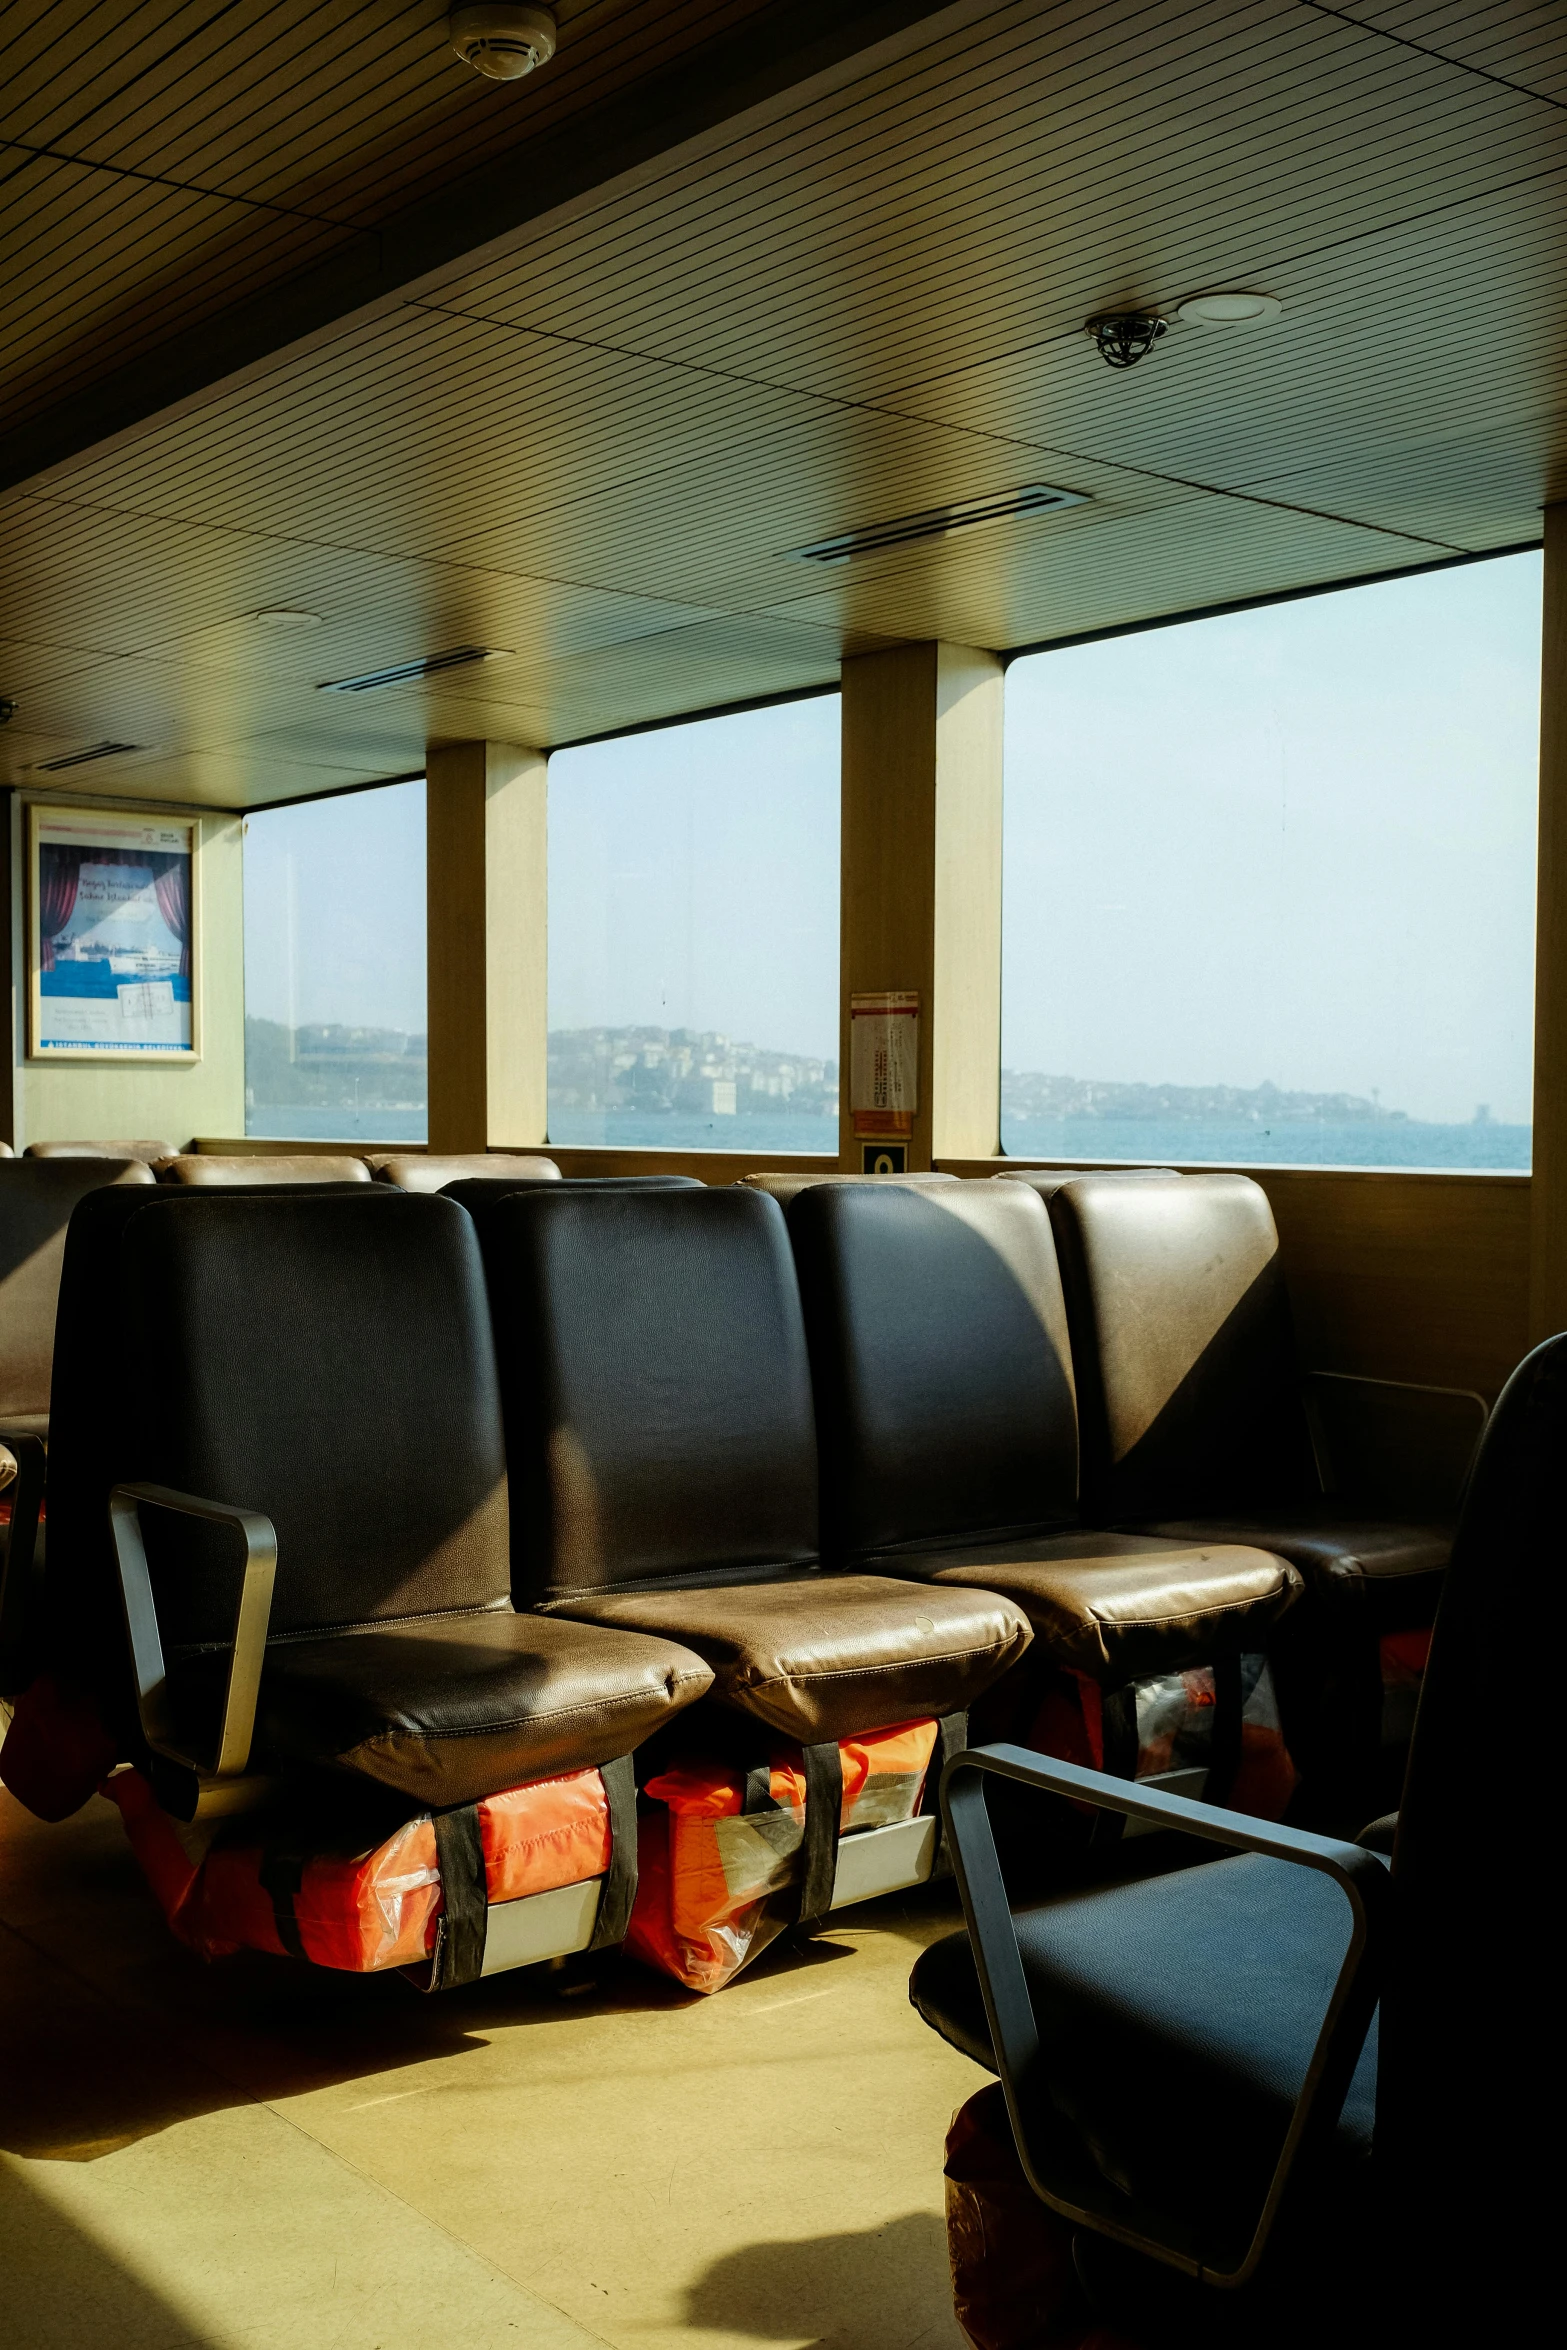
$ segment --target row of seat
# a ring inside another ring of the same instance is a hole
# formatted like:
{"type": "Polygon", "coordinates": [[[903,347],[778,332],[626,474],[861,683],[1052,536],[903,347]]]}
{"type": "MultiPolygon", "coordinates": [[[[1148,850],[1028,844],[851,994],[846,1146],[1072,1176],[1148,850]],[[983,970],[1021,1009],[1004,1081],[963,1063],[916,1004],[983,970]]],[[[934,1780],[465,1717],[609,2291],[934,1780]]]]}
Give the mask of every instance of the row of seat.
{"type": "MultiPolygon", "coordinates": [[[[115,1617],[104,1511],[110,1485],[134,1477],[263,1507],[280,1527],[279,1638],[345,1625],[405,1617],[496,1607],[496,1546],[509,1547],[511,1605],[685,1647],[717,1678],[723,1702],[807,1743],[966,1703],[994,1673],[956,1671],[952,1639],[1011,1663],[1025,1618],[1050,1657],[1116,1690],[1144,1676],[1263,1646],[1309,1579],[1318,1616],[1354,1594],[1353,1637],[1427,1606],[1444,1539],[1318,1495],[1263,1195],[1239,1177],[1068,1181],[1047,1209],[1029,1185],[811,1186],[790,1202],[685,1184],[460,1183],[444,1203],[368,1186],[220,1197],[116,1185],[84,1200],[73,1223],[61,1309],[49,1488],[55,1652],[107,1637],[115,1617]],[[175,1363],[165,1290],[131,1269],[153,1245],[236,1268],[181,1320],[175,1363]],[[137,1365],[135,1409],[117,1397],[101,1335],[109,1297],[117,1343],[137,1365]],[[434,1333],[460,1294],[470,1323],[454,1381],[434,1333]],[[461,1595],[435,1602],[460,1521],[461,1595]],[[1127,1504],[1214,1513],[1131,1522],[1127,1504]],[[1208,1283],[1196,1301],[1173,1273],[1183,1255],[1208,1283]],[[478,1301],[474,1231],[489,1275],[489,1319],[478,1301]],[[1208,1347],[1180,1369],[1198,1308],[1208,1347]],[[912,1619],[902,1591],[917,1581],[930,1593],[912,1619]],[[452,1480],[441,1443],[470,1463],[452,1480]],[[864,1717],[867,1674],[884,1702],[864,1717]],[[1116,1314],[1145,1333],[1141,1356],[1116,1314]]],[[[222,1679],[222,1639],[201,1611],[168,1637],[222,1679]]],[[[302,1671],[318,1694],[327,1663],[299,1652],[267,1663],[276,1704],[302,1671]]],[[[401,1754],[404,1735],[383,1723],[370,1745],[401,1754]]],[[[107,1701],[117,1676],[107,1652],[93,1670],[107,1701]]],[[[395,1679],[414,1652],[401,1644],[382,1659],[395,1679]]],[[[310,1740],[294,1726],[279,1747],[301,1759],[310,1740]]],[[[442,1738],[425,1725],[423,1771],[442,1738]]]]}

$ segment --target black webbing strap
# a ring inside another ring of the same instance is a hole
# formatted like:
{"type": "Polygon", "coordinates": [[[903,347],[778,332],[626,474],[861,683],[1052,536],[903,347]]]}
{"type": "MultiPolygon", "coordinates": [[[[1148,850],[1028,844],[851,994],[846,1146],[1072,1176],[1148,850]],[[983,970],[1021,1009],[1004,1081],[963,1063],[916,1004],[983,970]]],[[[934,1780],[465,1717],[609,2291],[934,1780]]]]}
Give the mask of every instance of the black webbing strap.
{"type": "Polygon", "coordinates": [[[742,1815],[751,1815],[767,1811],[776,1811],[782,1808],[771,1794],[771,1762],[764,1762],[753,1766],[746,1772],[742,1803],[742,1815]]]}
{"type": "Polygon", "coordinates": [[[291,1844],[269,1844],[263,1848],[259,1873],[260,1884],[271,1900],[275,1930],[287,1954],[300,1960],[306,1957],[296,1915],[295,1900],[302,1887],[305,1859],[303,1853],[291,1844]]]}
{"type": "Polygon", "coordinates": [[[936,1818],[936,1840],[932,1856],[931,1879],[935,1880],[952,1874],[952,1863],[943,1829],[939,1804],[940,1781],[944,1767],[951,1757],[965,1748],[968,1741],[968,1715],[965,1709],[937,1718],[937,1736],[925,1777],[920,1806],[921,1815],[930,1815],[936,1818]]]}
{"type": "MultiPolygon", "coordinates": [[[[1137,1684],[1129,1682],[1117,1688],[1103,1690],[1101,1700],[1103,1768],[1106,1774],[1132,1781],[1136,1780],[1139,1745],[1137,1717],[1137,1684]]],[[[1122,1815],[1101,1809],[1095,1812],[1089,1839],[1094,1845],[1119,1842],[1126,1824],[1122,1815]]]]}
{"type": "Polygon", "coordinates": [[[843,1791],[841,1754],[837,1741],[801,1747],[806,1789],[803,1845],[801,1849],[800,1890],[796,1921],[803,1926],[812,1926],[827,1914],[832,1905],[836,1877],[843,1791]]]}
{"type": "Polygon", "coordinates": [[[470,1804],[432,1817],[444,1904],[431,1965],[430,1990],[451,1988],[477,1980],[482,1975],[487,1933],[488,1901],[486,1873],[477,1804],[470,1804]]]}
{"type": "Polygon", "coordinates": [[[637,1803],[633,1758],[629,1754],[599,1766],[608,1806],[611,1843],[609,1866],[602,1883],[595,1927],[588,1948],[596,1952],[622,1943],[628,1929],[638,1884],[637,1803]]]}
{"type": "Polygon", "coordinates": [[[1243,1700],[1241,1680],[1241,1659],[1237,1653],[1217,1658],[1213,1664],[1215,1702],[1210,1743],[1209,1768],[1203,1799],[1210,1804],[1226,1805],[1241,1765],[1243,1700]]]}

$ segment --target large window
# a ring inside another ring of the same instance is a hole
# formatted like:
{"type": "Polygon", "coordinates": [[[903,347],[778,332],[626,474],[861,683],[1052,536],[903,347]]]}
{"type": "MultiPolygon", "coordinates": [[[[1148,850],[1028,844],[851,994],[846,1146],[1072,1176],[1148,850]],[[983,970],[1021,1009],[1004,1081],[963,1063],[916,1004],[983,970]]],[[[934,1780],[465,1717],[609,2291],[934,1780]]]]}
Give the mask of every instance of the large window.
{"type": "Polygon", "coordinates": [[[1541,560],[1532,553],[1024,658],[1008,670],[1002,1147],[1016,1156],[1508,1169],[1529,1167],[1541,560]]]}
{"type": "Polygon", "coordinates": [[[557,752],[549,769],[549,1136],[556,1143],[788,1153],[837,1151],[839,700],[829,696],[557,752]]]}
{"type": "Polygon", "coordinates": [[[246,1013],[246,1133],[259,1137],[422,1142],[426,1136],[425,791],[420,781],[260,812],[247,820],[244,865],[246,1013]]]}

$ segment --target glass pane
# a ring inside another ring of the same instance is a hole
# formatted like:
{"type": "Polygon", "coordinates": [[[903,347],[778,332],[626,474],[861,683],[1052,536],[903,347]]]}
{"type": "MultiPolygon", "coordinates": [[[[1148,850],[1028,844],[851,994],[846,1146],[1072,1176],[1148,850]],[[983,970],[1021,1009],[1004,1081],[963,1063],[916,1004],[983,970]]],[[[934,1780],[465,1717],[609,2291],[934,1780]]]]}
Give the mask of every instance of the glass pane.
{"type": "Polygon", "coordinates": [[[839,703],[834,695],[558,752],[551,760],[549,820],[549,1138],[556,1143],[780,1153],[837,1151],[839,703]]]}
{"type": "Polygon", "coordinates": [[[1530,1144],[1541,560],[1528,554],[1019,659],[1007,677],[1003,1149],[1020,1157],[1528,1169],[1530,1144]]]}
{"type": "Polygon", "coordinates": [[[425,788],[417,781],[258,813],[247,820],[244,863],[246,1006],[246,1133],[254,1136],[396,1142],[425,1140],[427,1129],[425,926],[425,788]]]}

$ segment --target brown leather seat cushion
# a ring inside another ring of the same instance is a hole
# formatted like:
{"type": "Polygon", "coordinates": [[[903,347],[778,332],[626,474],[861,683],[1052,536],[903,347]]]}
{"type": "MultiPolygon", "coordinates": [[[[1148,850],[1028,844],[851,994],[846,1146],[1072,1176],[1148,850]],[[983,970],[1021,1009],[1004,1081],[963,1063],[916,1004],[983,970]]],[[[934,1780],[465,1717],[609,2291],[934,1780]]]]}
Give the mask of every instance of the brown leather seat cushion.
{"type": "Polygon", "coordinates": [[[714,1699],[749,1714],[789,1738],[809,1744],[965,1708],[1023,1654],[1031,1635],[1020,1609],[989,1590],[952,1592],[878,1576],[821,1574],[776,1581],[614,1594],[588,1594],[556,1604],[555,1610],[592,1623],[664,1635],[696,1651],[714,1669],[714,1699]]]}
{"type": "Polygon", "coordinates": [[[543,1155],[484,1153],[458,1154],[402,1153],[372,1155],[366,1162],[376,1180],[415,1192],[438,1192],[458,1180],[514,1177],[542,1180],[559,1180],[561,1171],[553,1159],[543,1155]]]}
{"type": "Polygon", "coordinates": [[[1113,1686],[1181,1669],[1219,1654],[1264,1648],[1271,1628],[1303,1589],[1299,1568],[1263,1550],[1234,1544],[1178,1543],[1121,1533],[1076,1531],[1013,1542],[894,1554],[887,1566],[903,1576],[929,1576],[937,1586],[984,1587],[1021,1606],[1051,1660],[1113,1686]]]}
{"type": "MultiPolygon", "coordinates": [[[[516,1614],[505,1608],[367,1628],[334,1637],[273,1642],[267,1650],[251,1762],[256,1770],[327,1764],[393,1788],[428,1806],[461,1804],[525,1781],[602,1763],[632,1750],[680,1708],[706,1693],[713,1676],[700,1657],[664,1639],[607,1631],[558,1618],[516,1614]]],[[[226,1651],[207,1651],[171,1666],[170,1687],[179,1729],[200,1750],[212,1746],[228,1661],[226,1651]]]]}
{"type": "Polygon", "coordinates": [[[1311,1588],[1327,1601],[1371,1614],[1380,1630],[1410,1628],[1431,1620],[1452,1546],[1454,1526],[1438,1522],[1412,1523],[1357,1510],[1340,1495],[1327,1495],[1290,1504],[1273,1513],[1265,1510],[1151,1524],[1143,1532],[1187,1543],[1259,1543],[1299,1566],[1311,1588]]]}

